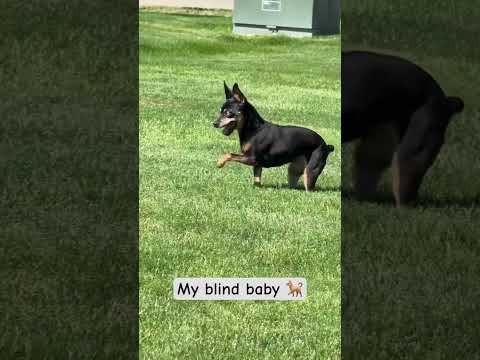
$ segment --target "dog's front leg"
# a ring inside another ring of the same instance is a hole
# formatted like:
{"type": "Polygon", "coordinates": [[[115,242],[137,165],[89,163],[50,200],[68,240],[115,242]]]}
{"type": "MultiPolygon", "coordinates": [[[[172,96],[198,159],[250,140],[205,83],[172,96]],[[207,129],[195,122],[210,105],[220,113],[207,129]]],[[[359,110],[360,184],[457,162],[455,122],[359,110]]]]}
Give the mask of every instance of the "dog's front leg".
{"type": "Polygon", "coordinates": [[[228,153],[223,156],[223,157],[219,159],[217,163],[217,167],[222,168],[225,166],[226,162],[231,161],[231,155],[232,154],[228,153]]]}
{"type": "Polygon", "coordinates": [[[256,165],[256,161],[254,157],[253,156],[249,156],[242,154],[237,154],[227,153],[218,161],[217,165],[220,169],[221,168],[229,161],[234,161],[239,162],[246,165],[254,166],[256,165]]]}
{"type": "Polygon", "coordinates": [[[261,185],[261,181],[262,167],[257,165],[258,166],[254,166],[253,170],[254,176],[254,184],[255,186],[259,186],[261,185]]]}

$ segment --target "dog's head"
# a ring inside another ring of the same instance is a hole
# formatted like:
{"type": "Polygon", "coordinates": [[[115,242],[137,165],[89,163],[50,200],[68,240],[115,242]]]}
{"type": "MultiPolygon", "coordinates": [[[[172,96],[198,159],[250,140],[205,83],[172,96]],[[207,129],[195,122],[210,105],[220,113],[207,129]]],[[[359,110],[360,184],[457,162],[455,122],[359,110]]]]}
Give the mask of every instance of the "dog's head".
{"type": "Polygon", "coordinates": [[[223,128],[223,135],[229,136],[234,130],[242,127],[245,119],[243,111],[244,111],[247,100],[240,90],[237,83],[235,83],[231,91],[224,81],[224,87],[226,99],[220,110],[220,113],[217,119],[212,125],[216,128],[223,128]]]}

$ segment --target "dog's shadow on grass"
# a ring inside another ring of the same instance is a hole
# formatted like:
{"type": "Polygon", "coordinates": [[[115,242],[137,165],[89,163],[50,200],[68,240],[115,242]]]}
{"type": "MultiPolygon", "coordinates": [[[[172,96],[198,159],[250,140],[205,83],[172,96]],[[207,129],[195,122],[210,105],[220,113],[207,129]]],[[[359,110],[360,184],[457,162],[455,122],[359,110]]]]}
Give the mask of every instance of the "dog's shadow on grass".
{"type": "Polygon", "coordinates": [[[425,207],[439,208],[458,207],[468,208],[472,207],[476,207],[480,206],[480,198],[478,195],[472,199],[436,199],[429,197],[424,196],[419,199],[418,206],[425,207]]]}
{"type": "Polygon", "coordinates": [[[395,206],[395,202],[393,197],[386,193],[381,192],[377,193],[375,198],[373,199],[365,200],[361,200],[357,198],[353,190],[349,189],[340,189],[341,193],[342,200],[348,200],[357,201],[361,203],[370,204],[383,205],[387,205],[395,206]]]}
{"type": "MultiPolygon", "coordinates": [[[[305,188],[303,186],[299,185],[295,186],[296,187],[291,187],[287,184],[262,184],[259,188],[269,189],[284,190],[294,191],[305,192],[305,188]]],[[[340,192],[341,190],[340,186],[334,187],[336,186],[328,186],[324,187],[317,185],[314,190],[310,191],[313,192],[317,192],[321,193],[326,192],[340,192]]]]}
{"type": "MultiPolygon", "coordinates": [[[[470,199],[436,199],[430,196],[423,196],[419,197],[418,202],[412,208],[418,207],[423,208],[438,208],[461,207],[467,208],[480,206],[480,195],[470,199]]],[[[340,189],[342,196],[342,200],[352,200],[367,204],[374,204],[395,207],[395,202],[393,197],[387,193],[379,192],[374,200],[363,200],[361,201],[356,198],[354,192],[350,189],[340,189]]]]}

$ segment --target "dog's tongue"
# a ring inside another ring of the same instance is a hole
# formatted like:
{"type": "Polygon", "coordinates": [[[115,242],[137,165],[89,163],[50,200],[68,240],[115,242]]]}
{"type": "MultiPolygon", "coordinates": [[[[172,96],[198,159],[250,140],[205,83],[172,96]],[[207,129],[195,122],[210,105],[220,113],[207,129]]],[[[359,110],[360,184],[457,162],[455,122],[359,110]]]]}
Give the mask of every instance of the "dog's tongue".
{"type": "Polygon", "coordinates": [[[226,127],[230,125],[231,123],[235,121],[235,118],[230,118],[232,119],[229,119],[224,122],[222,127],[226,127]]]}
{"type": "Polygon", "coordinates": [[[236,119],[234,118],[230,118],[232,119],[228,119],[222,123],[223,134],[228,136],[229,135],[232,133],[236,126],[236,119]]]}

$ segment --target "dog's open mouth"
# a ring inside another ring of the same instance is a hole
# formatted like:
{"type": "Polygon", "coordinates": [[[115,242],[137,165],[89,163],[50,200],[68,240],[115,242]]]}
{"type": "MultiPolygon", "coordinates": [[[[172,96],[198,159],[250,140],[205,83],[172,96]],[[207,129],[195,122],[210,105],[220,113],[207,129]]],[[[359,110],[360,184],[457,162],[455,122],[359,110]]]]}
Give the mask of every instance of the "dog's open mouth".
{"type": "Polygon", "coordinates": [[[225,117],[221,119],[216,127],[224,129],[223,130],[223,134],[227,136],[231,134],[235,129],[236,127],[237,121],[234,117],[230,118],[227,118],[225,117]]]}
{"type": "Polygon", "coordinates": [[[235,130],[236,126],[236,122],[235,120],[226,124],[223,128],[223,134],[227,136],[229,135],[235,130]]]}

